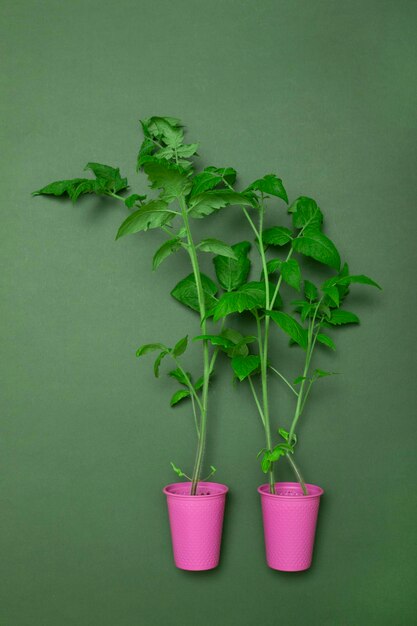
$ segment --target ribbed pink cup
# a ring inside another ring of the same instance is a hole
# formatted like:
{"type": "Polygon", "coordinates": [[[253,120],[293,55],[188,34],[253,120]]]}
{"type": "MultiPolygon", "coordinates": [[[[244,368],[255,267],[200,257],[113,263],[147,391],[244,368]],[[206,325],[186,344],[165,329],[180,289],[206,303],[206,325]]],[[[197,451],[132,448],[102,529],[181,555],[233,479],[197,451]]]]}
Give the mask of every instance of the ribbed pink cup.
{"type": "Polygon", "coordinates": [[[308,569],[311,565],[320,498],[324,490],[315,485],[306,484],[308,495],[303,495],[300,484],[291,482],[283,482],[275,484],[276,494],[269,494],[269,485],[265,484],[258,488],[261,497],[267,565],[273,569],[283,571],[299,571],[308,569]]]}
{"type": "Polygon", "coordinates": [[[197,491],[197,495],[190,495],[191,482],[182,482],[168,485],[163,490],[167,497],[167,501],[171,532],[174,560],[177,567],[184,570],[199,571],[212,569],[216,567],[219,562],[223,521],[226,496],[229,487],[221,484],[209,482],[200,482],[197,491]]]}

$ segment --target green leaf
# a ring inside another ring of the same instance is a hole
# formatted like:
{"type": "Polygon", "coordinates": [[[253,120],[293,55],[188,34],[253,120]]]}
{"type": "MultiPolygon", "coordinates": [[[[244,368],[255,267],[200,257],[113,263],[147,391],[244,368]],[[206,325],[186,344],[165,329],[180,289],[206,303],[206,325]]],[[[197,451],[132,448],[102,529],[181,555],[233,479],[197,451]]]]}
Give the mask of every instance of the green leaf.
{"type": "Polygon", "coordinates": [[[353,323],[359,323],[359,318],[353,313],[338,309],[332,311],[330,318],[326,321],[333,325],[341,325],[353,323]]]}
{"type": "Polygon", "coordinates": [[[382,289],[379,284],[374,281],[366,275],[349,275],[345,276],[341,276],[330,279],[323,284],[324,288],[329,286],[340,285],[349,285],[353,283],[370,285],[375,287],[381,290],[382,289]]]}
{"type": "Polygon", "coordinates": [[[290,286],[299,291],[301,290],[301,272],[300,267],[298,263],[295,259],[290,259],[287,261],[282,262],[280,269],[282,276],[283,280],[290,286]]]}
{"type": "Polygon", "coordinates": [[[177,342],[172,351],[173,356],[176,357],[180,356],[186,351],[188,343],[188,335],[183,338],[177,342]]]}
{"type": "Polygon", "coordinates": [[[170,163],[165,160],[159,160],[152,157],[144,157],[143,168],[151,183],[151,188],[163,189],[163,199],[169,202],[183,194],[187,194],[191,188],[191,183],[187,175],[186,170],[180,166],[170,163]]]}
{"type": "MultiPolygon", "coordinates": [[[[287,442],[288,442],[289,438],[289,432],[282,428],[280,428],[279,427],[278,432],[283,439],[287,442]]],[[[297,437],[295,433],[292,436],[291,446],[295,446],[297,442],[297,437]]]]}
{"type": "Polygon", "coordinates": [[[231,348],[235,345],[233,342],[222,335],[214,335],[207,334],[203,335],[200,335],[193,338],[193,341],[205,340],[209,341],[212,345],[219,346],[226,348],[231,348]]]}
{"type": "Polygon", "coordinates": [[[249,274],[251,264],[247,255],[251,247],[251,243],[243,241],[232,246],[232,250],[236,258],[227,258],[224,256],[216,256],[213,261],[217,278],[221,286],[227,291],[236,290],[244,284],[249,274]]]}
{"type": "Polygon", "coordinates": [[[156,199],[150,201],[134,212],[129,215],[119,228],[116,237],[118,239],[125,235],[137,233],[138,232],[160,227],[164,225],[174,217],[173,213],[165,210],[168,205],[166,202],[160,199],[156,199]]]}
{"type": "Polygon", "coordinates": [[[163,359],[166,355],[170,353],[170,349],[166,349],[159,354],[154,363],[154,373],[155,377],[159,378],[159,372],[161,363],[163,359]]]}
{"type": "Polygon", "coordinates": [[[177,149],[177,156],[183,158],[188,158],[194,155],[196,152],[198,148],[198,143],[193,143],[195,144],[185,144],[181,146],[177,149]]]}
{"type": "Polygon", "coordinates": [[[204,192],[216,188],[219,184],[224,185],[223,178],[231,185],[233,185],[236,179],[236,171],[232,168],[218,168],[211,166],[206,168],[192,179],[193,187],[192,185],[191,196],[195,196],[204,192]]]}
{"type": "Polygon", "coordinates": [[[188,389],[179,389],[179,390],[175,392],[171,398],[170,403],[170,407],[174,406],[184,399],[190,397],[191,393],[188,389]]]}
{"type": "Polygon", "coordinates": [[[152,153],[155,148],[155,144],[150,137],[145,137],[142,143],[138,154],[137,161],[136,170],[139,171],[146,160],[152,153]]]}
{"type": "Polygon", "coordinates": [[[334,372],[330,372],[319,369],[315,369],[313,373],[313,376],[316,378],[320,378],[330,376],[335,374],[334,372]]]}
{"type": "Polygon", "coordinates": [[[188,478],[184,472],[179,468],[175,466],[173,462],[170,462],[170,464],[174,472],[180,477],[186,477],[188,478]]]}
{"type": "Polygon", "coordinates": [[[322,263],[338,270],[340,266],[340,256],[335,246],[332,241],[319,231],[309,227],[305,229],[302,237],[297,238],[292,241],[292,248],[296,251],[312,258],[322,263]]]}
{"type": "Polygon", "coordinates": [[[232,358],[231,364],[234,372],[241,382],[260,368],[260,360],[259,356],[255,355],[249,355],[247,356],[236,356],[232,358]]]}
{"type": "Polygon", "coordinates": [[[244,191],[260,191],[260,192],[278,197],[288,203],[288,197],[286,191],[284,187],[281,179],[274,174],[267,174],[261,179],[255,181],[244,191]]]}
{"type": "Polygon", "coordinates": [[[262,234],[263,243],[269,245],[282,246],[288,243],[292,240],[292,233],[288,228],[275,226],[264,230],[262,234]]]}
{"type": "Polygon", "coordinates": [[[242,356],[248,356],[249,351],[246,345],[253,342],[257,340],[257,338],[253,336],[243,336],[240,332],[235,330],[231,328],[225,328],[222,332],[222,336],[228,340],[232,342],[232,347],[228,348],[224,350],[229,357],[242,356]]]}
{"type": "Polygon", "coordinates": [[[204,377],[202,376],[198,378],[194,385],[194,388],[196,391],[202,388],[204,384],[204,377]]]}
{"type": "MultiPolygon", "coordinates": [[[[213,320],[215,321],[232,313],[240,313],[259,308],[265,308],[265,286],[264,282],[259,282],[253,281],[243,285],[236,291],[223,294],[216,305],[213,310],[213,320]]],[[[275,288],[271,283],[271,289],[275,288]]]]}
{"type": "Polygon", "coordinates": [[[158,343],[151,343],[149,344],[145,344],[138,348],[136,352],[136,356],[139,357],[144,355],[150,352],[158,350],[163,350],[163,351],[167,350],[167,348],[164,344],[158,343]]]}
{"type": "Polygon", "coordinates": [[[269,454],[269,459],[271,462],[275,462],[279,460],[281,457],[285,456],[289,453],[293,453],[293,446],[289,444],[285,443],[281,443],[276,446],[273,449],[269,454]]]}
{"type": "Polygon", "coordinates": [[[317,288],[313,283],[308,280],[304,280],[304,294],[308,301],[312,302],[317,301],[318,297],[318,292],[317,288]]]}
{"type": "MultiPolygon", "coordinates": [[[[176,368],[168,373],[169,376],[175,379],[181,384],[187,386],[188,386],[188,383],[185,376],[183,372],[180,368],[176,368]]],[[[187,372],[188,379],[191,381],[192,379],[191,374],[187,372]]]]}
{"type": "MultiPolygon", "coordinates": [[[[90,183],[89,179],[83,178],[76,178],[76,179],[56,181],[51,183],[40,189],[32,193],[33,196],[42,195],[49,195],[58,196],[67,195],[71,197],[76,189],[78,187],[84,183],[90,183]]],[[[96,181],[91,180],[92,184],[96,181]]]]}
{"type": "Polygon", "coordinates": [[[181,126],[181,122],[177,118],[169,117],[154,116],[143,121],[148,133],[154,137],[163,141],[166,145],[177,149],[183,142],[184,134],[181,126]]]}
{"type": "Polygon", "coordinates": [[[116,193],[128,187],[127,178],[123,178],[121,177],[119,168],[115,168],[107,165],[93,162],[88,162],[84,169],[92,171],[97,179],[104,181],[104,187],[109,191],[116,193]]]}
{"type": "Polygon", "coordinates": [[[266,474],[270,469],[271,465],[271,461],[269,460],[268,455],[270,453],[265,453],[264,457],[262,458],[261,465],[262,472],[266,474]]]}
{"type": "MultiPolygon", "coordinates": [[[[194,274],[190,274],[178,283],[171,292],[172,296],[181,303],[190,308],[196,311],[200,311],[196,284],[194,274]]],[[[217,303],[215,296],[217,293],[217,288],[214,282],[206,275],[201,273],[201,279],[204,295],[206,311],[210,311],[217,303]]]]}
{"type": "MultiPolygon", "coordinates": [[[[338,307],[340,303],[340,299],[339,292],[336,286],[331,286],[323,288],[323,292],[331,301],[336,307],[338,307]]],[[[327,302],[330,306],[331,306],[331,303],[327,302]]]]}
{"type": "Polygon", "coordinates": [[[332,339],[326,335],[321,333],[320,332],[317,336],[317,341],[322,344],[325,345],[335,351],[336,347],[332,339]]]}
{"type": "Polygon", "coordinates": [[[232,259],[237,259],[236,255],[231,246],[219,240],[211,238],[209,238],[201,241],[196,247],[200,250],[204,252],[210,252],[224,257],[228,257],[232,259]]]}
{"type": "Polygon", "coordinates": [[[299,376],[295,378],[293,382],[293,385],[297,385],[301,383],[304,380],[306,380],[306,376],[299,376]]]}
{"type": "Polygon", "coordinates": [[[323,216],[316,202],[312,198],[301,196],[294,201],[289,208],[287,212],[292,213],[294,227],[300,229],[308,226],[313,227],[317,230],[320,229],[323,220],[323,216]]]}
{"type": "Polygon", "coordinates": [[[146,195],[132,194],[127,197],[126,197],[124,201],[125,205],[129,208],[132,208],[135,204],[137,202],[141,203],[145,200],[147,196],[146,195]]]}
{"type": "Polygon", "coordinates": [[[174,149],[170,147],[165,147],[156,152],[153,156],[158,159],[165,159],[169,160],[173,157],[174,153],[174,149]]]}
{"type": "Polygon", "coordinates": [[[244,195],[228,189],[223,190],[216,190],[208,191],[191,197],[189,204],[189,216],[196,218],[202,218],[226,206],[233,205],[238,205],[251,206],[250,200],[244,195]]]}
{"type": "MultiPolygon", "coordinates": [[[[275,271],[280,270],[281,266],[282,266],[283,262],[281,259],[273,259],[267,262],[267,269],[268,275],[273,274],[275,271]]],[[[263,275],[263,270],[262,272],[262,277],[263,275]]]]}
{"type": "Polygon", "coordinates": [[[270,315],[274,322],[298,344],[305,349],[307,348],[307,333],[305,329],[291,316],[286,313],[278,311],[271,311],[270,315]]]}
{"type": "Polygon", "coordinates": [[[72,188],[68,190],[68,194],[74,204],[80,196],[90,193],[96,193],[97,195],[104,194],[107,190],[106,186],[106,182],[101,180],[85,179],[85,180],[72,188]]]}
{"type": "Polygon", "coordinates": [[[162,262],[164,260],[169,256],[177,251],[182,247],[181,241],[177,236],[175,238],[165,241],[158,249],[155,253],[153,259],[153,270],[156,270],[162,262]]]}

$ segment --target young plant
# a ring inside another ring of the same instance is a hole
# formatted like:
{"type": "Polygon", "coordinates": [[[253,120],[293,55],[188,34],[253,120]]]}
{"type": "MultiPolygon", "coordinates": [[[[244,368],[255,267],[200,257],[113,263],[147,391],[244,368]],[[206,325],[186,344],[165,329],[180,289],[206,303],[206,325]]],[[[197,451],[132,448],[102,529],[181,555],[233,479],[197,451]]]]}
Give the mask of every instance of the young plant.
{"type": "MultiPolygon", "coordinates": [[[[169,373],[181,386],[170,399],[171,407],[188,398],[193,412],[197,437],[197,447],[194,466],[191,477],[171,463],[173,470],[181,477],[191,478],[191,495],[196,495],[198,483],[201,479],[207,432],[209,386],[220,347],[231,355],[248,353],[246,343],[252,340],[231,329],[224,329],[224,323],[216,334],[208,333],[208,323],[212,324],[212,311],[218,302],[219,287],[211,278],[200,271],[200,254],[215,253],[216,267],[224,263],[238,263],[241,255],[245,256],[250,244],[232,247],[220,240],[209,238],[196,242],[192,224],[194,220],[203,219],[229,205],[252,206],[252,199],[231,189],[237,174],[232,168],[207,167],[199,173],[195,173],[193,159],[197,154],[198,143],[184,144],[184,128],[177,118],[154,116],[141,122],[144,137],[137,159],[137,169],[146,173],[151,190],[156,190],[156,196],[151,198],[143,194],[129,193],[128,180],[121,176],[119,169],[97,163],[88,163],[85,169],[93,173],[95,178],[80,178],[56,181],[37,191],[32,195],[68,196],[75,203],[81,195],[90,194],[106,196],[123,203],[130,213],[118,230],[116,240],[126,235],[158,228],[166,238],[153,256],[153,270],[157,269],[164,260],[180,250],[188,255],[192,271],[173,288],[171,294],[177,301],[199,314],[200,331],[194,340],[200,342],[202,354],[202,375],[195,379],[187,370],[182,360],[188,344],[188,337],[182,338],[170,347],[160,342],[145,344],[137,350],[137,357],[153,352],[158,352],[154,365],[154,374],[158,377],[162,360],[169,357],[175,366],[169,373]]],[[[242,281],[247,280],[246,261],[240,271],[242,281]]],[[[236,289],[242,282],[234,280],[229,285],[236,289]]],[[[210,476],[216,469],[212,466],[210,476]]]]}
{"type": "MultiPolygon", "coordinates": [[[[233,278],[248,261],[240,255],[234,262],[219,261],[223,269],[222,280],[231,288],[219,300],[212,310],[213,320],[217,321],[231,314],[249,312],[255,320],[258,354],[242,355],[233,355],[231,363],[235,375],[239,380],[248,382],[265,431],[265,447],[260,452],[262,471],[269,476],[270,493],[275,493],[274,463],[282,457],[287,457],[305,494],[307,493],[304,481],[293,457],[297,440],[295,431],[314,383],[332,373],[317,368],[312,371],[312,361],[317,343],[335,351],[335,345],[331,337],[324,333],[323,329],[334,329],[343,325],[360,323],[356,315],[342,308],[351,284],[356,283],[380,287],[366,275],[351,275],[346,262],[341,270],[340,255],[332,241],[322,232],[323,214],[315,201],[307,197],[300,197],[288,207],[288,212],[292,217],[292,229],[281,225],[264,229],[266,200],[272,196],[280,199],[288,205],[288,197],[281,180],[271,173],[254,182],[241,193],[250,200],[255,213],[254,219],[246,206],[242,206],[243,212],[254,234],[262,266],[261,281],[233,284],[233,278]],[[278,327],[290,337],[290,343],[300,346],[304,354],[302,373],[292,383],[270,362],[269,353],[271,319],[274,327],[278,327]],[[277,429],[282,440],[274,446],[270,416],[268,378],[268,371],[274,372],[287,386],[295,396],[294,414],[288,431],[282,428],[277,429]],[[319,290],[310,280],[302,280],[301,268],[294,255],[305,256],[336,271],[335,275],[324,281],[319,290]],[[292,302],[301,321],[282,311],[281,287],[283,282],[300,293],[303,287],[304,298],[292,302]],[[260,375],[261,394],[256,389],[254,377],[260,375]],[[284,250],[284,255],[276,257],[276,248],[284,250]],[[271,248],[275,253],[268,261],[267,253],[271,248]]],[[[231,191],[233,185],[226,183],[231,191]]]]}

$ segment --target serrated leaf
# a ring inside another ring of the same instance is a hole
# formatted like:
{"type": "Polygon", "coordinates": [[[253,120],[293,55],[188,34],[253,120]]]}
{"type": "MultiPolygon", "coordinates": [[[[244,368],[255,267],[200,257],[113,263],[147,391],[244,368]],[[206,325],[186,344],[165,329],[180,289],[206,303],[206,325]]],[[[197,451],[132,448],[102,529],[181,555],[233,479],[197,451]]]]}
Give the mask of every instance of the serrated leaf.
{"type": "Polygon", "coordinates": [[[307,348],[307,331],[291,316],[286,313],[279,311],[271,311],[270,315],[274,322],[286,333],[290,336],[292,340],[305,349],[307,348]]]}
{"type": "Polygon", "coordinates": [[[68,190],[68,194],[74,204],[80,196],[86,194],[91,193],[95,193],[99,195],[105,193],[106,189],[106,185],[105,181],[101,181],[90,179],[86,179],[82,182],[81,182],[68,190]]]}
{"type": "Polygon", "coordinates": [[[253,182],[245,191],[259,191],[265,194],[273,195],[282,199],[288,204],[288,197],[286,191],[284,187],[281,179],[274,174],[268,174],[264,176],[264,177],[253,182]]]}
{"type": "Polygon", "coordinates": [[[231,246],[217,239],[209,238],[201,241],[196,247],[201,251],[206,252],[210,252],[223,257],[228,257],[232,259],[237,259],[236,255],[231,246]]]}
{"type": "MultiPolygon", "coordinates": [[[[268,275],[273,274],[275,271],[280,270],[281,267],[283,262],[281,259],[273,259],[267,262],[267,269],[268,275]]],[[[263,275],[263,270],[262,272],[262,277],[263,275]]]]}
{"type": "Polygon", "coordinates": [[[163,350],[163,351],[167,350],[167,348],[164,344],[158,343],[148,343],[150,344],[145,344],[138,348],[136,352],[136,356],[139,357],[151,352],[158,350],[163,350]]]}
{"type": "Polygon", "coordinates": [[[320,332],[317,336],[317,341],[322,344],[325,345],[335,351],[336,347],[332,339],[326,335],[321,333],[320,332]]]}
{"type": "Polygon", "coordinates": [[[349,285],[353,283],[359,284],[363,284],[373,286],[381,290],[382,289],[379,284],[374,281],[366,275],[345,275],[347,276],[340,275],[340,276],[332,278],[327,281],[323,284],[323,288],[330,286],[341,285],[349,285]]]}
{"type": "Polygon", "coordinates": [[[126,197],[124,201],[125,205],[129,208],[132,208],[135,204],[136,202],[140,202],[140,203],[145,200],[147,196],[146,195],[132,194],[127,197],[126,197]]]}
{"type": "Polygon", "coordinates": [[[164,159],[168,160],[172,158],[174,154],[174,149],[171,147],[164,147],[156,152],[153,156],[158,159],[164,159]]]}
{"type": "Polygon", "coordinates": [[[193,143],[195,144],[185,144],[181,146],[177,149],[177,156],[180,157],[184,158],[188,158],[194,155],[196,152],[198,148],[198,143],[193,143]]]}
{"type": "MultiPolygon", "coordinates": [[[[190,274],[178,283],[171,292],[172,296],[181,303],[190,308],[196,311],[200,311],[196,284],[194,274],[190,274]]],[[[201,273],[201,280],[204,294],[206,311],[210,311],[217,303],[217,298],[214,297],[217,293],[217,288],[214,282],[207,276],[201,273]]]]}
{"type": "MultiPolygon", "coordinates": [[[[178,368],[176,368],[168,373],[169,376],[175,379],[181,384],[187,386],[188,386],[188,383],[184,374],[182,370],[178,368]]],[[[187,371],[187,376],[190,381],[192,380],[191,374],[187,371]]]]}
{"type": "Polygon", "coordinates": [[[234,372],[238,379],[242,381],[249,376],[259,369],[260,365],[260,360],[259,356],[255,355],[249,355],[247,356],[236,356],[232,358],[231,364],[234,372]]]}
{"type": "Polygon", "coordinates": [[[317,287],[310,281],[305,279],[304,284],[304,294],[307,299],[311,302],[317,301],[318,297],[318,292],[317,287]]]}
{"type": "Polygon", "coordinates": [[[74,187],[87,180],[88,179],[82,178],[75,178],[75,179],[55,181],[36,191],[32,192],[32,196],[42,195],[46,195],[61,196],[66,194],[69,195],[69,191],[71,191],[74,187]]]}
{"type": "Polygon", "coordinates": [[[137,161],[136,169],[138,172],[141,168],[147,157],[151,156],[155,148],[155,144],[150,137],[145,137],[142,143],[138,154],[137,161]]]}
{"type": "MultiPolygon", "coordinates": [[[[339,292],[336,286],[330,286],[323,288],[323,292],[331,301],[336,307],[338,307],[340,303],[340,297],[339,292]]],[[[330,307],[332,303],[327,302],[330,307]]]]}
{"type": "Polygon", "coordinates": [[[144,121],[148,132],[149,133],[156,138],[162,139],[165,144],[170,147],[177,148],[182,144],[184,136],[180,121],[177,118],[154,116],[144,121]]]}
{"type": "Polygon", "coordinates": [[[230,205],[236,205],[251,206],[250,200],[244,195],[228,189],[223,190],[214,190],[205,192],[191,197],[189,204],[189,215],[194,218],[202,218],[209,215],[215,211],[230,205]]]}
{"type": "Polygon", "coordinates": [[[171,212],[165,210],[168,206],[166,202],[160,199],[154,199],[143,205],[137,210],[129,215],[119,228],[116,237],[118,239],[125,235],[132,234],[150,229],[161,227],[171,220],[175,215],[171,212]]]}
{"type": "Polygon", "coordinates": [[[308,226],[313,227],[319,230],[323,221],[323,216],[320,209],[317,204],[312,198],[301,196],[294,201],[289,208],[287,212],[292,213],[294,227],[300,229],[308,226]]]}
{"type": "Polygon", "coordinates": [[[249,352],[247,344],[257,340],[257,338],[252,336],[245,336],[241,333],[231,328],[225,328],[222,332],[222,336],[232,342],[233,346],[224,350],[229,357],[242,356],[247,356],[249,352]]]}
{"type": "Polygon", "coordinates": [[[262,237],[264,244],[278,246],[282,246],[288,243],[292,240],[292,233],[288,228],[275,226],[264,230],[262,234],[262,237]]]}
{"type": "Polygon", "coordinates": [[[162,262],[164,260],[169,256],[177,251],[182,247],[181,241],[177,236],[175,238],[165,241],[158,249],[155,253],[153,258],[153,262],[152,266],[153,270],[156,270],[162,262]]]}
{"type": "Polygon", "coordinates": [[[287,261],[282,262],[280,269],[283,280],[290,286],[299,291],[301,290],[301,271],[300,267],[298,263],[295,259],[290,259],[287,261]]]}
{"type": "Polygon", "coordinates": [[[143,157],[143,168],[151,184],[151,188],[163,189],[163,200],[169,202],[183,194],[187,194],[191,188],[191,183],[188,177],[186,170],[182,167],[164,160],[159,160],[152,157],[143,157]]]}
{"type": "Polygon", "coordinates": [[[359,323],[360,320],[356,314],[346,311],[338,309],[331,311],[330,318],[326,321],[333,325],[341,325],[353,323],[359,323]]]}
{"type": "MultiPolygon", "coordinates": [[[[244,311],[248,311],[259,308],[265,308],[265,286],[264,282],[259,282],[253,281],[243,285],[236,291],[223,294],[216,305],[213,310],[213,320],[215,321],[232,313],[241,313],[244,311]]],[[[271,289],[275,288],[271,283],[271,289]]]]}
{"type": "Polygon", "coordinates": [[[187,389],[179,389],[179,390],[175,392],[171,398],[170,402],[170,406],[172,407],[179,403],[182,400],[191,396],[191,392],[187,389]]]}
{"type": "Polygon", "coordinates": [[[292,246],[295,251],[310,257],[324,264],[336,269],[339,269],[340,265],[340,256],[335,246],[331,240],[318,230],[306,228],[302,237],[292,240],[292,246]]]}
{"type": "Polygon", "coordinates": [[[84,169],[92,171],[98,180],[105,182],[105,187],[106,189],[115,193],[127,188],[128,184],[127,179],[121,177],[119,168],[115,168],[111,166],[93,162],[88,162],[84,169]]]}
{"type": "Polygon", "coordinates": [[[232,168],[218,168],[211,166],[206,168],[192,179],[193,187],[192,185],[191,196],[195,196],[204,192],[215,188],[219,185],[224,186],[223,178],[231,185],[233,185],[236,179],[236,171],[232,168]]]}
{"type": "Polygon", "coordinates": [[[249,274],[251,264],[247,255],[251,247],[250,242],[241,242],[232,246],[232,250],[235,256],[234,259],[223,256],[216,256],[213,261],[217,278],[221,286],[227,291],[235,290],[242,286],[246,281],[249,274]]]}

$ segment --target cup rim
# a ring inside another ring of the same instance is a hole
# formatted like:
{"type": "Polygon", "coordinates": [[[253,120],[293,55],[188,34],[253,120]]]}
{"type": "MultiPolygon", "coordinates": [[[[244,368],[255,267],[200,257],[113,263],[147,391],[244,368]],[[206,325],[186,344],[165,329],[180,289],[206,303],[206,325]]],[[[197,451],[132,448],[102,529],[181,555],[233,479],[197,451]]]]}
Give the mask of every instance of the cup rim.
{"type": "MultiPolygon", "coordinates": [[[[325,492],[322,488],[316,485],[308,483],[305,483],[308,491],[309,491],[308,495],[304,495],[301,491],[299,494],[293,495],[271,494],[268,490],[270,485],[266,483],[259,486],[257,490],[262,497],[276,498],[288,500],[302,499],[303,500],[320,497],[325,492]]],[[[300,484],[297,482],[276,482],[274,486],[281,486],[287,488],[296,488],[301,490],[300,484]]]]}
{"type": "Polygon", "coordinates": [[[203,494],[190,495],[192,494],[175,493],[175,489],[183,488],[188,485],[191,489],[192,482],[188,481],[172,483],[165,486],[162,491],[166,496],[183,499],[207,499],[214,498],[225,495],[229,490],[227,486],[221,483],[205,481],[199,481],[199,486],[205,487],[213,489],[213,493],[202,495],[203,494]]]}

